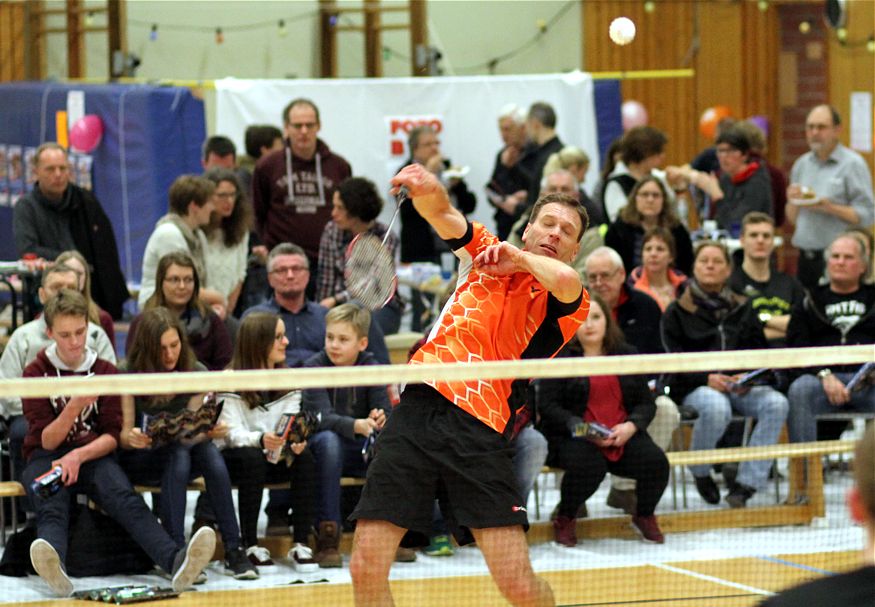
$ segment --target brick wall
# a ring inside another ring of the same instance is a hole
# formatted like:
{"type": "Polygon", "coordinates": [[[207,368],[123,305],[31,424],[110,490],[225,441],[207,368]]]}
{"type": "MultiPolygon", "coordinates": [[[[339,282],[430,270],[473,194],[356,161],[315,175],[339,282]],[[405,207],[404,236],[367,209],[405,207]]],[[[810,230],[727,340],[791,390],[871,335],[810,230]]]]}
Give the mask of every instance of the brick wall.
{"type": "MultiPolygon", "coordinates": [[[[781,107],[781,117],[783,136],[780,144],[782,148],[783,168],[788,174],[795,159],[809,150],[805,139],[804,124],[806,115],[813,106],[829,102],[828,96],[829,88],[827,28],[823,20],[823,5],[819,3],[799,3],[797,4],[780,4],[779,9],[780,35],[780,53],[794,53],[796,61],[796,82],[795,93],[796,103],[793,107],[781,107]],[[800,33],[799,26],[805,20],[812,26],[807,34],[800,33]]],[[[793,75],[780,76],[792,79],[793,75]]]]}

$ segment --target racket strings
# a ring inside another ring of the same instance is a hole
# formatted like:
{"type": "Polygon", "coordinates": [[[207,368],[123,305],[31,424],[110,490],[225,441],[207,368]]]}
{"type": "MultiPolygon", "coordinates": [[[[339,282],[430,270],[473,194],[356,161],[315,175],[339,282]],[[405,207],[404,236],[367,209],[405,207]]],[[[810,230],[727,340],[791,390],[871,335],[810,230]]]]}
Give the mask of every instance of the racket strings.
{"type": "Polygon", "coordinates": [[[396,282],[396,276],[393,258],[376,237],[369,236],[365,238],[360,237],[352,244],[346,264],[347,287],[351,295],[362,304],[370,308],[375,309],[387,303],[394,293],[396,282]]]}

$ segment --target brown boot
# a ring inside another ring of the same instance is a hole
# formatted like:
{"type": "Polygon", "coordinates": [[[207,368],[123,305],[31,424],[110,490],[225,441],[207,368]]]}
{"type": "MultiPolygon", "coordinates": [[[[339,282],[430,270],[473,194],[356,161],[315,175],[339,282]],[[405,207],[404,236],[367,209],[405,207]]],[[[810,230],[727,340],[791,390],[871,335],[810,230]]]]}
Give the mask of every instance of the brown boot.
{"type": "Polygon", "coordinates": [[[318,562],[320,568],[338,568],[342,566],[342,557],[338,549],[339,548],[340,536],[337,523],[330,521],[324,521],[319,524],[318,534],[316,542],[317,552],[314,559],[318,562]]]}

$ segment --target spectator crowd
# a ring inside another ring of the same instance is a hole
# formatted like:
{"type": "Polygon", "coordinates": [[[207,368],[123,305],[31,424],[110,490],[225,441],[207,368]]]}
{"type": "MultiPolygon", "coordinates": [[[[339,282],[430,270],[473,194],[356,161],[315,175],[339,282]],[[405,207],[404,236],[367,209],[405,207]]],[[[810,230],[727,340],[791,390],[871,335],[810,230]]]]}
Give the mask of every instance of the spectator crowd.
{"type": "MultiPolygon", "coordinates": [[[[129,318],[124,349],[116,332],[128,293],[110,222],[94,194],[70,182],[66,149],[50,141],[38,147],[34,161],[36,183],[14,208],[15,244],[21,257],[38,257],[40,315],[12,333],[0,356],[0,378],[43,377],[389,364],[386,337],[404,328],[427,335],[441,302],[416,285],[376,310],[364,309],[346,287],[345,252],[354,238],[369,233],[383,240],[390,228],[378,220],[386,188],[361,175],[321,138],[320,109],[309,99],[293,99],[282,111],[282,126],[252,125],[245,132],[246,154],[239,157],[229,137],[212,136],[203,144],[203,175],[180,175],[168,189],[167,213],[158,220],[143,252],[137,314],[129,318]]],[[[424,125],[409,132],[409,164],[420,164],[443,184],[454,207],[467,217],[483,198],[494,210],[494,234],[517,245],[524,241],[532,208],[541,195],[561,193],[577,198],[589,219],[573,264],[592,297],[589,316],[560,355],[591,356],[875,344],[875,286],[872,282],[874,206],[872,177],[863,158],[840,143],[841,117],[830,105],[811,108],[804,127],[810,151],[796,160],[788,177],[765,161],[763,133],[753,123],[724,120],[711,147],[689,164],[665,167],[666,135],[650,125],[630,129],[609,149],[599,184],[583,187],[590,160],[581,149],[558,139],[556,114],[548,102],[537,102],[527,109],[509,103],[496,119],[503,144],[484,192],[475,192],[445,154],[435,130],[424,125]],[[783,233],[799,251],[798,268],[780,271],[775,240],[783,233]]],[[[376,387],[211,393],[164,395],[0,399],[15,475],[28,492],[22,504],[34,534],[28,559],[56,595],[70,595],[68,536],[75,494],[85,494],[118,522],[179,591],[201,582],[218,532],[222,537],[226,574],[249,580],[282,555],[301,573],[343,565],[339,542],[354,498],[341,488],[341,476],[366,476],[371,451],[396,402],[394,385],[376,387]],[[221,412],[194,431],[162,442],[152,437],[154,419],[171,419],[221,401],[221,412]],[[258,544],[258,522],[268,484],[268,498],[266,535],[291,535],[292,549],[277,556],[258,544]],[[186,535],[186,486],[201,475],[207,485],[186,535]],[[62,488],[52,494],[35,490],[34,480],[60,466],[62,488]],[[132,485],[158,485],[151,511],[132,485]]],[[[689,449],[776,444],[785,426],[792,442],[818,440],[836,432],[818,418],[834,413],[875,415],[875,371],[861,376],[856,365],[826,365],[816,368],[763,370],[754,377],[734,368],[639,376],[613,375],[532,381],[527,392],[532,417],[510,440],[519,493],[526,497],[545,463],[565,469],[560,500],[552,519],[557,543],[576,545],[575,522],[607,473],[612,475],[608,505],[630,514],[632,525],[647,542],[664,542],[655,511],[670,477],[665,454],[680,423],[692,425],[689,449]],[[738,417],[754,420],[744,438],[734,430],[738,417]]],[[[706,464],[690,467],[697,491],[706,504],[743,508],[769,481],[771,462],[754,461],[716,471],[706,464]]],[[[398,264],[439,263],[451,248],[409,202],[401,205],[400,228],[383,242],[398,264]]],[[[445,513],[436,502],[432,535],[397,550],[396,560],[413,561],[420,544],[428,555],[453,555],[445,513]]]]}

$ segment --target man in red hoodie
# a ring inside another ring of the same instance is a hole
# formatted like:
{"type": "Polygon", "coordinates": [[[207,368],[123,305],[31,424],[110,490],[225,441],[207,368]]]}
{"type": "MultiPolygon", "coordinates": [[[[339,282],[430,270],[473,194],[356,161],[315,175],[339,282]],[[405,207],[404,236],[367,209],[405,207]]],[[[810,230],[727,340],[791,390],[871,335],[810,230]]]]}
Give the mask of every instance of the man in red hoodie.
{"type": "MultiPolygon", "coordinates": [[[[74,589],[64,566],[67,551],[70,510],[77,494],[85,494],[123,527],[157,565],[172,575],[172,588],[178,592],[188,588],[212,557],[215,546],[215,535],[211,528],[203,528],[193,535],[187,547],[179,550],[152,514],[112,455],[117,446],[122,423],[122,415],[119,395],[34,398],[23,398],[23,412],[28,422],[28,433],[24,441],[23,451],[27,464],[22,474],[22,480],[36,513],[37,539],[30,546],[31,561],[35,570],[58,596],[69,596],[74,589]],[[51,488],[34,480],[52,470],[60,470],[60,478],[51,488]]],[[[86,343],[88,305],[78,291],[63,289],[45,305],[46,334],[53,340],[24,370],[23,377],[58,377],[111,375],[117,372],[112,364],[100,358],[86,343]]]]}
{"type": "Polygon", "coordinates": [[[283,242],[291,242],[302,247],[309,258],[311,267],[317,267],[320,238],[326,225],[331,218],[333,194],[339,183],[352,175],[350,164],[341,156],[333,153],[325,142],[317,137],[321,126],[318,107],[309,99],[299,98],[291,101],[283,111],[285,138],[283,149],[267,153],[256,164],[252,179],[252,196],[257,231],[268,250],[283,242]]]}

